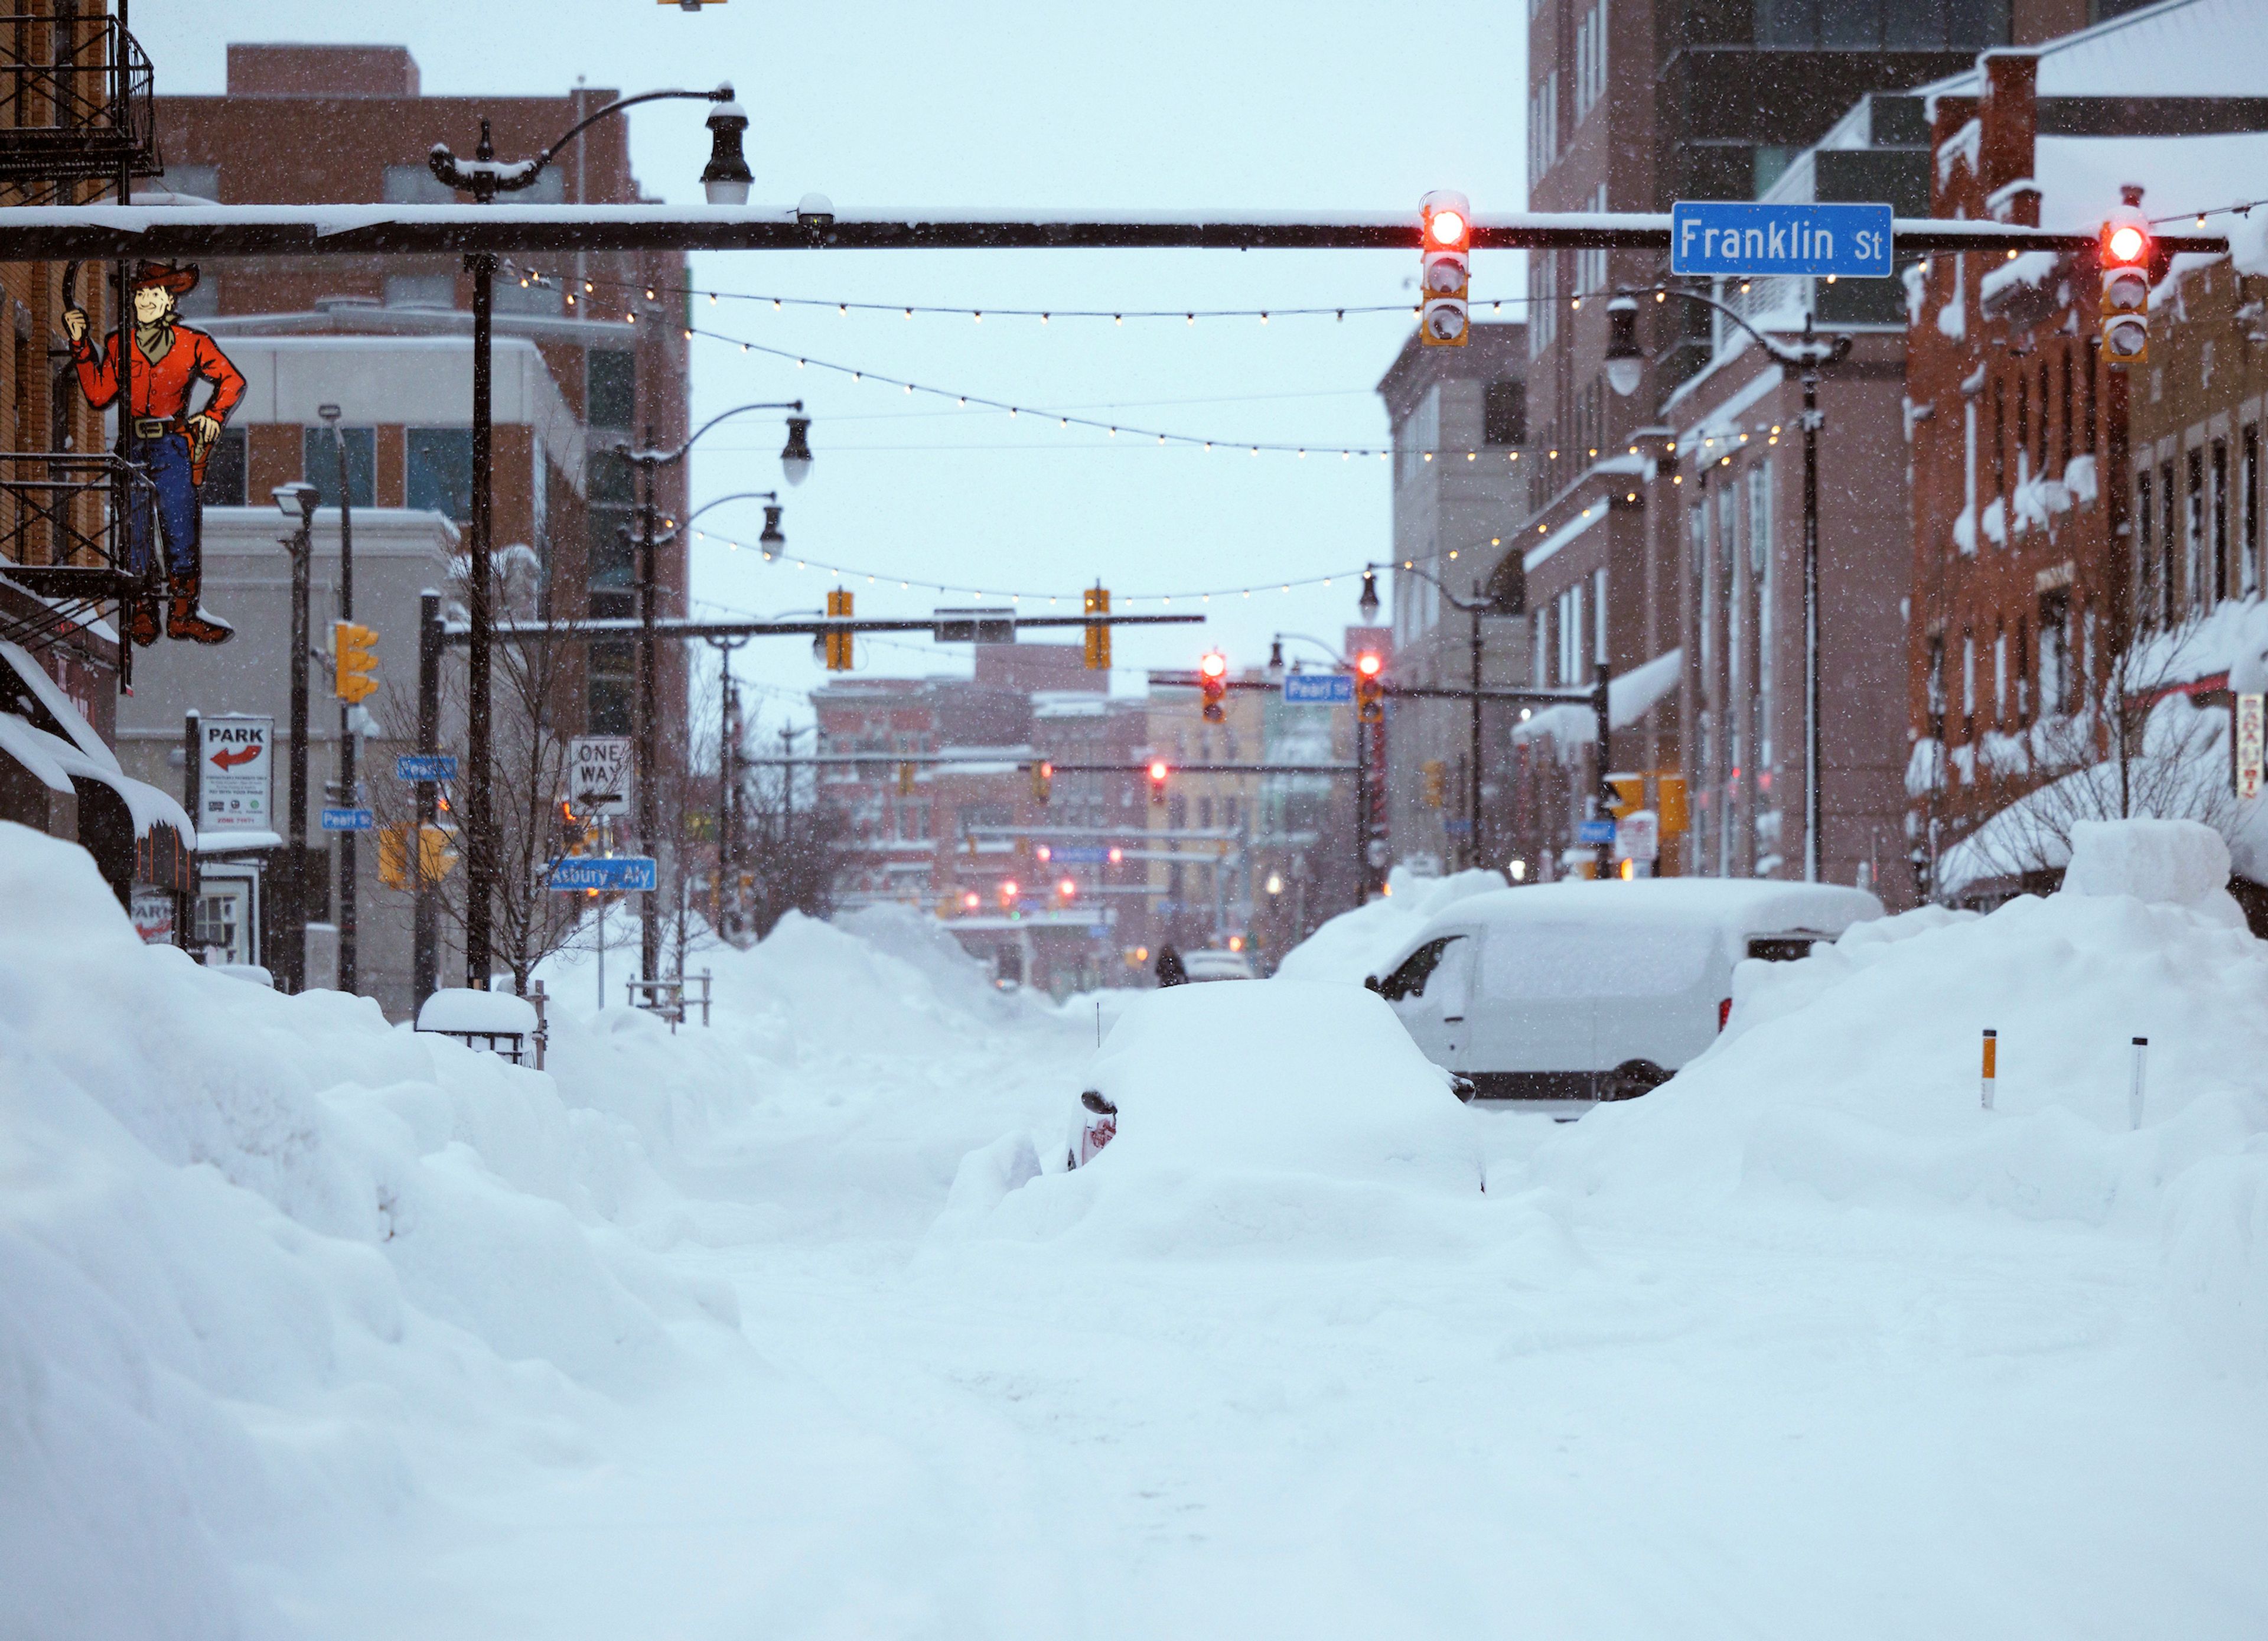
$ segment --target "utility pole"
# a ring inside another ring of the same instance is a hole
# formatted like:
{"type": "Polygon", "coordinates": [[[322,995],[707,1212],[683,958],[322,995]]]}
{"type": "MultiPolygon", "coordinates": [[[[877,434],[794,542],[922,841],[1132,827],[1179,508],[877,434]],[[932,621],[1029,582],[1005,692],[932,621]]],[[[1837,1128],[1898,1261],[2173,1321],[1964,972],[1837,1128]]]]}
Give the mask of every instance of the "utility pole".
{"type": "MultiPolygon", "coordinates": [[[[657,784],[659,777],[658,679],[656,508],[656,461],[643,462],[637,577],[640,628],[637,659],[637,768],[635,771],[639,834],[642,848],[656,860],[659,872],[660,857],[657,784]]],[[[655,889],[641,896],[641,979],[658,979],[659,879],[655,889]]],[[[653,432],[650,424],[644,436],[647,448],[653,447],[653,432]]]]}
{"type": "Polygon", "coordinates": [[[1806,763],[1804,880],[1815,883],[1821,879],[1823,773],[1820,645],[1820,594],[1817,442],[1823,417],[1816,401],[1822,354],[1812,343],[1813,318],[1807,313],[1801,384],[1802,400],[1804,531],[1803,542],[1803,600],[1807,760],[1806,763]]]}
{"type": "MultiPolygon", "coordinates": [[[[437,890],[425,868],[426,838],[438,820],[438,784],[431,779],[421,779],[415,787],[415,822],[406,850],[414,894],[413,1001],[419,1009],[438,988],[439,966],[437,890]]],[[[440,592],[428,588],[420,596],[418,708],[418,752],[429,771],[438,752],[439,673],[443,647],[440,592]]]]}
{"type": "MultiPolygon", "coordinates": [[[[356,832],[348,829],[338,835],[339,948],[337,960],[337,987],[342,992],[351,996],[358,991],[357,938],[357,840],[356,832]]],[[[353,617],[353,594],[350,472],[345,444],[339,424],[342,410],[337,404],[323,404],[317,412],[332,431],[336,458],[340,523],[339,620],[350,623],[353,617]]],[[[353,721],[354,703],[342,697],[340,701],[340,728],[335,801],[347,806],[357,804],[357,742],[353,721]]]]}
{"type": "Polygon", "coordinates": [[[306,821],[310,643],[309,610],[313,516],[318,495],[312,485],[300,484],[278,488],[279,499],[298,508],[301,519],[297,531],[284,541],[291,561],[291,654],[289,727],[291,752],[288,780],[289,830],[284,912],[279,981],[284,992],[298,994],[306,987],[306,821]]]}
{"type": "Polygon", "coordinates": [[[1483,858],[1479,826],[1481,808],[1482,725],[1483,649],[1480,607],[1476,605],[1469,609],[1470,636],[1469,656],[1469,681],[1473,694],[1469,703],[1467,800],[1467,831],[1463,864],[1469,869],[1481,865],[1483,858]]]}
{"type": "Polygon", "coordinates": [[[717,861],[711,909],[712,931],[722,935],[727,893],[727,880],[732,872],[735,838],[734,814],[738,788],[737,771],[741,729],[736,685],[731,668],[731,653],[749,641],[712,637],[707,640],[718,650],[720,659],[720,732],[718,803],[716,821],[717,861]]]}

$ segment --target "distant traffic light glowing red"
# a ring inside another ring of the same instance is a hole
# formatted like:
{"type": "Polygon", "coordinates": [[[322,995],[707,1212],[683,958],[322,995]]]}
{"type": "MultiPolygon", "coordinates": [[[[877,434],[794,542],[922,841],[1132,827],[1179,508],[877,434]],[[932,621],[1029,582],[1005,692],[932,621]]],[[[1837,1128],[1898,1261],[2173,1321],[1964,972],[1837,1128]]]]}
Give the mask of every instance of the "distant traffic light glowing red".
{"type": "Polygon", "coordinates": [[[1075,880],[1068,877],[1060,879],[1057,887],[1059,896],[1067,901],[1076,897],[1077,887],[1075,880]]]}
{"type": "Polygon", "coordinates": [[[1168,769],[1164,760],[1153,760],[1149,767],[1149,777],[1153,783],[1162,785],[1167,777],[1168,769]]]}
{"type": "Polygon", "coordinates": [[[1200,661],[1199,669],[1208,681],[1225,678],[1227,669],[1226,658],[1219,651],[1206,652],[1200,661]]]}
{"type": "Polygon", "coordinates": [[[1225,654],[1215,649],[1201,657],[1199,670],[1203,695],[1203,717],[1206,722],[1222,722],[1226,715],[1223,705],[1228,666],[1225,654]]]}
{"type": "Polygon", "coordinates": [[[2111,229],[2105,240],[2105,248],[2111,261],[2124,263],[2133,263],[2140,261],[2146,255],[2149,247],[2149,237],[2140,227],[2131,224],[2121,224],[2111,229]]]}
{"type": "Polygon", "coordinates": [[[1435,244],[1444,247],[1454,246],[1465,236],[1467,223],[1462,214],[1453,209],[1444,209],[1431,213],[1427,224],[1427,237],[1435,244]]]}
{"type": "Polygon", "coordinates": [[[1382,669],[1382,659],[1376,652],[1365,652],[1358,657],[1356,666],[1358,672],[1366,678],[1375,678],[1382,669]]]}

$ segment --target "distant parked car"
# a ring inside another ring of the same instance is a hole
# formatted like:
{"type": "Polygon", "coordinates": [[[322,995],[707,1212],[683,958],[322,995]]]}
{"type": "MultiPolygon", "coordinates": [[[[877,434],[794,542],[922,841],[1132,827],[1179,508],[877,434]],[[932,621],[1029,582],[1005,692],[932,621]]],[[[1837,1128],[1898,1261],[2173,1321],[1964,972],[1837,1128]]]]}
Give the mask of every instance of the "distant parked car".
{"type": "Polygon", "coordinates": [[[1420,1050],[1438,1064],[1471,1078],[1481,1099],[1609,1100],[1635,1097],[1660,1084],[1710,1044],[1730,1014],[1733,967],[1747,958],[1783,961],[1804,956],[1813,944],[1884,913],[1874,894],[1835,885],[1666,878],[1660,879],[1569,882],[1493,892],[1461,901],[1436,915],[1365,982],[1392,1007],[1420,1050]]]}
{"type": "Polygon", "coordinates": [[[1127,1005],[1088,1069],[1068,1138],[1066,1166],[1077,1170],[1112,1147],[1114,1167],[1151,1166],[1178,1179],[1206,1173],[1304,1174],[1436,1185],[1458,1192],[1480,1188],[1477,1136],[1459,1102],[1469,1097],[1469,1086],[1417,1053],[1388,1009],[1337,983],[1270,980],[1236,987],[1181,986],[1146,992],[1127,1005]]]}
{"type": "Polygon", "coordinates": [[[1183,963],[1187,980],[1192,982],[1232,980],[1250,980],[1256,978],[1256,972],[1250,959],[1241,952],[1208,948],[1183,954],[1183,963]]]}

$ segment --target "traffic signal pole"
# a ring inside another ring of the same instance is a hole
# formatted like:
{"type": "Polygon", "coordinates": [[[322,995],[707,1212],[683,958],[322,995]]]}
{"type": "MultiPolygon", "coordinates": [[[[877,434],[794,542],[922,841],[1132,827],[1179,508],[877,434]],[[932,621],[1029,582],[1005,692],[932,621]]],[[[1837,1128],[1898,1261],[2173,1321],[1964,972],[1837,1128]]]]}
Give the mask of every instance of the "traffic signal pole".
{"type": "MultiPolygon", "coordinates": [[[[338,835],[339,946],[337,960],[337,987],[343,994],[355,995],[358,990],[357,913],[357,834],[350,829],[338,835]]],[[[345,443],[335,418],[331,419],[337,463],[341,537],[339,600],[340,621],[350,623],[354,616],[350,480],[345,443]]],[[[351,806],[356,805],[357,747],[351,720],[355,704],[342,695],[340,701],[340,739],[338,756],[338,803],[351,806]]]]}

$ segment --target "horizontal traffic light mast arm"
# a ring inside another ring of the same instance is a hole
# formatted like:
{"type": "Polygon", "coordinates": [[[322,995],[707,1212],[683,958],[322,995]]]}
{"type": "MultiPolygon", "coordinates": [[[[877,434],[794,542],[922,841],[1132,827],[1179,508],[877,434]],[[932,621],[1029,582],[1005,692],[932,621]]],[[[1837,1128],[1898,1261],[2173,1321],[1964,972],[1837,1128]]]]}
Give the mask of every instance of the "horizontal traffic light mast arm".
{"type": "MultiPolygon", "coordinates": [[[[942,624],[970,621],[970,612],[950,612],[926,618],[813,617],[779,621],[711,621],[677,619],[657,620],[651,630],[659,637],[678,639],[745,637],[810,637],[838,632],[931,632],[942,624]]],[[[492,635],[495,642],[523,642],[543,638],[617,639],[643,634],[649,629],[635,617],[545,622],[506,622],[496,623],[492,635]]],[[[1077,614],[1057,616],[1005,616],[986,611],[983,619],[1005,622],[1016,629],[1200,623],[1206,618],[1202,614],[1077,614]]],[[[468,643],[471,630],[468,623],[444,623],[441,641],[453,646],[468,643]]]]}
{"type": "MultiPolygon", "coordinates": [[[[1594,704],[1596,693],[1594,687],[1573,688],[1469,687],[1405,685],[1382,680],[1377,686],[1381,694],[1388,698],[1513,701],[1529,704],[1594,704]]],[[[1204,683],[1199,674],[1193,672],[1152,671],[1147,681],[1153,687],[1198,688],[1204,683]]],[[[1281,688],[1281,681],[1231,679],[1216,685],[1229,689],[1273,692],[1281,688]]],[[[1323,677],[1334,675],[1324,672],[1289,675],[1323,677]]]]}
{"type": "MultiPolygon", "coordinates": [[[[1354,773],[1359,766],[1351,762],[1310,763],[1167,762],[1167,775],[1255,775],[1259,776],[1339,775],[1354,773]]],[[[1071,763],[1049,761],[1049,767],[1055,774],[1116,773],[1148,776],[1152,765],[1148,762],[1131,763],[1071,763]]],[[[1036,761],[1026,761],[1017,765],[1020,770],[1032,769],[1036,761]]]]}
{"type": "Polygon", "coordinates": [[[965,839],[1034,839],[1044,843],[1060,841],[1092,841],[1121,838],[1166,841],[1233,842],[1242,835],[1237,830],[1227,828],[1145,828],[1138,826],[1112,827],[976,825],[960,829],[954,835],[965,839]]]}
{"type": "MultiPolygon", "coordinates": [[[[555,255],[576,252],[666,250],[1187,248],[1421,249],[1421,225],[1410,212],[1056,213],[1041,211],[895,210],[800,218],[792,207],[493,204],[421,206],[369,204],[17,207],[0,211],[0,261],[172,259],[249,255],[493,254],[555,255]]],[[[1669,249],[1672,218],[1664,213],[1531,213],[1476,214],[1469,242],[1475,249],[1669,249]]],[[[2094,234],[2062,233],[1994,222],[1899,217],[1892,226],[1896,251],[2083,249],[2095,244],[2094,234]]],[[[2175,252],[2226,253],[2223,235],[2158,234],[2158,243],[2175,252]]]]}

